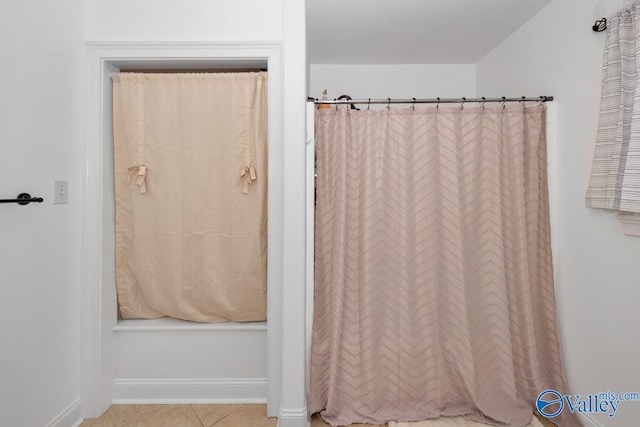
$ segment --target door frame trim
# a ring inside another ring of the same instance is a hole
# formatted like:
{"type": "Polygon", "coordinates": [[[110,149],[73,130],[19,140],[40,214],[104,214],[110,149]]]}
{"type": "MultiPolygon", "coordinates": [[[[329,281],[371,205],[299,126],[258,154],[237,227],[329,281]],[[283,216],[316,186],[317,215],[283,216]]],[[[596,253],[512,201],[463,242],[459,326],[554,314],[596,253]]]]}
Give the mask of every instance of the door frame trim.
{"type": "Polygon", "coordinates": [[[233,64],[244,61],[266,61],[268,72],[268,163],[268,198],[267,361],[267,411],[270,416],[277,416],[280,405],[282,343],[282,295],[284,243],[283,238],[284,216],[283,182],[284,149],[283,68],[281,42],[225,42],[221,43],[195,42],[184,43],[164,42],[131,43],[125,42],[87,42],[85,54],[86,62],[84,83],[85,115],[82,231],[81,312],[81,391],[82,415],[86,418],[100,416],[112,403],[115,373],[110,354],[110,338],[117,319],[115,308],[115,270],[113,249],[108,238],[113,217],[104,201],[113,196],[113,183],[105,178],[112,141],[110,98],[111,89],[110,74],[123,65],[135,66],[168,64],[169,67],[212,68],[216,65],[233,64]]]}

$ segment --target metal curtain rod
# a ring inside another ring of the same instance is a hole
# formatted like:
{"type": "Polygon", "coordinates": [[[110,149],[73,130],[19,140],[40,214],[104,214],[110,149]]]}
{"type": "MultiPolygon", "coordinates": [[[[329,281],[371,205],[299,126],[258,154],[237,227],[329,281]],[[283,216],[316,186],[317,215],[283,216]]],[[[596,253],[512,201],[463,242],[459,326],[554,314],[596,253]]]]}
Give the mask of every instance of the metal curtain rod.
{"type": "Polygon", "coordinates": [[[487,98],[483,97],[479,98],[442,98],[420,99],[413,98],[409,99],[345,99],[323,100],[315,98],[308,98],[309,101],[313,101],[315,105],[322,104],[384,104],[388,105],[393,104],[441,104],[454,103],[458,104],[467,103],[473,103],[496,102],[500,103],[509,102],[547,102],[555,100],[553,96],[527,97],[523,97],[517,98],[508,98],[504,97],[496,98],[487,98]]]}

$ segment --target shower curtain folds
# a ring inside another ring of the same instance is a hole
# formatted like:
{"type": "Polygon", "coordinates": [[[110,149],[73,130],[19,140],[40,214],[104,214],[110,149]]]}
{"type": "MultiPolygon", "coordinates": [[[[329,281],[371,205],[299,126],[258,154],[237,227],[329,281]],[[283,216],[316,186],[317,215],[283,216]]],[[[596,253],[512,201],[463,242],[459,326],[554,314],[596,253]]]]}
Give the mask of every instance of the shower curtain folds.
{"type": "MultiPolygon", "coordinates": [[[[545,105],[511,105],[503,109],[501,105],[479,106],[378,110],[325,109],[316,111],[317,176],[315,301],[310,373],[309,412],[319,412],[332,425],[422,420],[444,416],[463,416],[471,420],[502,426],[525,426],[531,419],[538,394],[547,388],[567,393],[556,323],[548,207],[545,132],[545,105]]],[[[580,425],[567,411],[554,420],[562,425],[580,425]]]]}

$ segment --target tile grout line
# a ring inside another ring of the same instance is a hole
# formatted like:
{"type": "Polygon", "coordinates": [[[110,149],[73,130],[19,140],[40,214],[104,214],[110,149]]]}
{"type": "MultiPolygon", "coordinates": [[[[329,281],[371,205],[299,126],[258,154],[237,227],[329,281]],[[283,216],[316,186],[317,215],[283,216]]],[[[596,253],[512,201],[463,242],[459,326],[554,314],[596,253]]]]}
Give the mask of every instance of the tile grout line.
{"type": "MultiPolygon", "coordinates": [[[[143,413],[136,416],[131,417],[124,421],[123,425],[117,427],[128,427],[131,423],[135,422],[139,422],[140,420],[144,420],[153,414],[165,408],[161,407],[155,407],[152,409],[144,408],[148,410],[143,413]]],[[[144,407],[146,406],[150,408],[152,406],[164,406],[162,405],[135,405],[137,404],[130,405],[126,405],[126,404],[121,406],[140,407],[144,407]]],[[[167,409],[170,405],[166,405],[167,409]]],[[[115,404],[111,406],[116,406],[115,404]]]]}
{"type": "MultiPolygon", "coordinates": [[[[237,409],[234,410],[223,417],[217,420],[216,422],[209,426],[208,427],[212,427],[219,423],[221,421],[227,418],[238,411],[245,406],[244,404],[240,404],[237,409]]],[[[206,427],[208,426],[204,426],[206,427]]]]}
{"type": "Polygon", "coordinates": [[[194,406],[190,404],[189,407],[200,423],[202,427],[207,427],[199,416],[198,414],[193,407],[194,406]]]}

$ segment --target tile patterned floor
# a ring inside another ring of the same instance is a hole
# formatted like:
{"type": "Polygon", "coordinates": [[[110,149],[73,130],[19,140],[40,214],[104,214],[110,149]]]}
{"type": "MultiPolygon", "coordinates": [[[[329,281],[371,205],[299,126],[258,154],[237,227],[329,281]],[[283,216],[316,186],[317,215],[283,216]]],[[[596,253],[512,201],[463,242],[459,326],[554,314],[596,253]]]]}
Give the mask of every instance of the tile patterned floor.
{"type": "MultiPolygon", "coordinates": [[[[248,405],[112,405],[100,418],[85,420],[80,427],[219,427],[276,427],[278,419],[266,417],[266,405],[248,405]]],[[[312,420],[311,427],[325,427],[330,426],[316,415],[312,420]]],[[[352,424],[351,427],[375,427],[368,424],[352,424]]],[[[547,427],[555,426],[545,419],[540,420],[547,427]]]]}
{"type": "Polygon", "coordinates": [[[85,420],[80,427],[209,427],[213,426],[220,427],[275,427],[278,419],[266,417],[266,405],[112,405],[100,418],[85,420]]]}
{"type": "MultiPolygon", "coordinates": [[[[248,405],[113,405],[99,418],[85,420],[80,427],[223,427],[276,427],[278,419],[266,417],[266,405],[248,405]]],[[[313,417],[311,427],[327,427],[330,426],[317,416],[313,417]]],[[[366,424],[353,424],[352,427],[370,427],[366,424]]]]}

